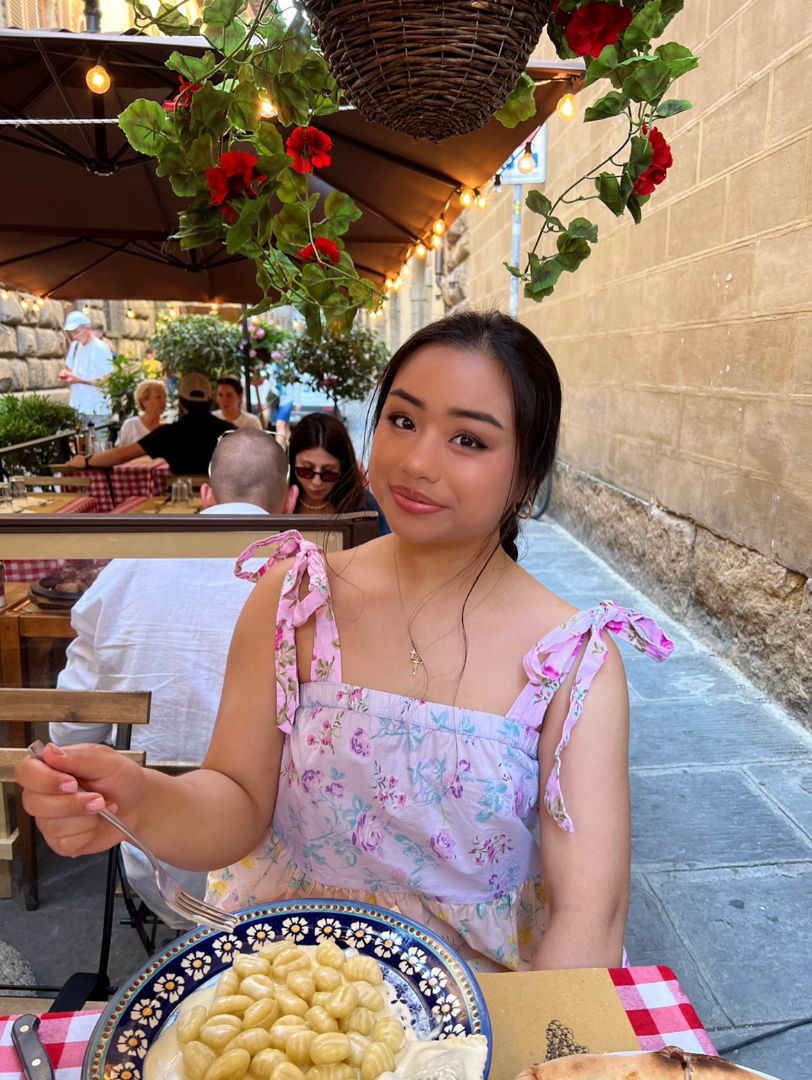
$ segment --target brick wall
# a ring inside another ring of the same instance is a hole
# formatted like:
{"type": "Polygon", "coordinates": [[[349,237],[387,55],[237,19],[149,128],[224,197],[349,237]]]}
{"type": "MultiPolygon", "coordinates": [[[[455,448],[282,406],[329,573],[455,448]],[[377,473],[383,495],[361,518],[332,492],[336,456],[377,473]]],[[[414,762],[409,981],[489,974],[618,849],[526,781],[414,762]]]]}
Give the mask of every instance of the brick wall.
{"type": "MultiPolygon", "coordinates": [[[[674,96],[691,98],[695,109],[660,125],[672,147],[676,165],[648,204],[642,226],[615,219],[597,203],[577,207],[600,225],[601,241],[578,275],[562,278],[554,297],[537,306],[523,300],[519,315],[543,338],[559,366],[566,391],[561,458],[570,468],[559,488],[558,514],[621,565],[635,563],[660,584],[662,597],[703,622],[734,659],[799,713],[809,716],[810,678],[794,671],[799,664],[809,670],[812,605],[808,583],[812,500],[812,370],[810,360],[812,229],[812,128],[807,77],[812,54],[812,4],[805,0],[688,0],[667,34],[703,55],[702,66],[679,81],[674,96]],[[663,511],[686,549],[678,589],[673,589],[675,571],[650,549],[654,515],[663,511]],[[596,484],[606,489],[602,515],[595,515],[596,484]]],[[[474,305],[507,307],[508,285],[500,262],[509,256],[510,198],[504,198],[483,214],[468,214],[472,237],[467,296],[474,305]]],[[[560,191],[616,142],[612,122],[586,126],[551,119],[547,192],[560,191]]],[[[533,242],[533,216],[524,210],[525,243],[533,242]]],[[[582,108],[595,93],[591,88],[578,100],[582,108]]]]}

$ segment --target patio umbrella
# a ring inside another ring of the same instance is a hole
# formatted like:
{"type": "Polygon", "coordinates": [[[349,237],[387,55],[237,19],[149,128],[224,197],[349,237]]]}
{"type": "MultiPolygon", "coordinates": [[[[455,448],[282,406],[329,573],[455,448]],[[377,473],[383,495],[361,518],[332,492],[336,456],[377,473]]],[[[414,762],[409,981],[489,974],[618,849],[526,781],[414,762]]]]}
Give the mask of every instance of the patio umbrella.
{"type": "MultiPolygon", "coordinates": [[[[116,124],[74,124],[0,125],[0,283],[45,297],[118,299],[141,297],[168,301],[252,302],[259,298],[252,262],[228,255],[222,245],[184,252],[172,238],[181,204],[166,180],[156,177],[154,162],[132,150],[116,124]]],[[[345,239],[359,272],[379,281],[398,270],[409,246],[426,233],[456,188],[482,188],[519,143],[526,140],[570,87],[564,79],[582,69],[579,62],[533,66],[534,77],[552,79],[536,86],[537,116],[509,131],[493,120],[474,133],[435,144],[417,141],[364,120],[350,108],[317,121],[334,139],[333,164],[311,182],[326,195],[334,187],[352,196],[364,212],[345,239]]],[[[0,30],[0,119],[97,120],[114,117],[139,96],[161,101],[177,93],[177,76],[163,65],[172,50],[200,54],[206,45],[199,39],[0,30]],[[87,69],[101,61],[111,76],[111,89],[103,95],[91,93],[84,82],[87,69]]],[[[455,198],[446,217],[450,223],[459,211],[455,198]]]]}

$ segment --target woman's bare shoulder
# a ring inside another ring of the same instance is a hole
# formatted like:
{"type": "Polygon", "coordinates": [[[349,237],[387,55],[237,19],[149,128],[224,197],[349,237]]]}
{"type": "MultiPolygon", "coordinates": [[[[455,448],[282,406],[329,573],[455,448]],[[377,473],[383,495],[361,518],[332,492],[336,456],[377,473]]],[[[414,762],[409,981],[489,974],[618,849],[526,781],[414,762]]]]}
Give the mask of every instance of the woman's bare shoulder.
{"type": "Polygon", "coordinates": [[[505,590],[505,602],[515,610],[523,612],[530,637],[539,640],[578,614],[579,609],[555,593],[517,563],[514,567],[505,590]]]}

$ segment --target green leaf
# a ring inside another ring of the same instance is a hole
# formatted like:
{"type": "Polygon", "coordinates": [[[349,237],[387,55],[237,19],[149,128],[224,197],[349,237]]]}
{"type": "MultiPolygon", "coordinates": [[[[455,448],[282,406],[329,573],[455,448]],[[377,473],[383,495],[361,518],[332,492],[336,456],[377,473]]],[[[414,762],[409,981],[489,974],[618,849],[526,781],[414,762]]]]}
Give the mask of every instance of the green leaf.
{"type": "Polygon", "coordinates": [[[215,165],[216,142],[209,134],[204,134],[197,137],[191,144],[188,151],[188,162],[192,170],[199,174],[215,165]]]}
{"type": "Polygon", "coordinates": [[[154,18],[155,24],[162,33],[168,35],[188,34],[192,31],[193,25],[189,20],[179,9],[177,2],[167,3],[162,1],[154,18]]]}
{"type": "Polygon", "coordinates": [[[335,233],[341,235],[347,232],[351,224],[363,215],[351,198],[345,194],[334,190],[327,197],[324,204],[325,217],[329,219],[329,223],[335,233]]]}
{"type": "Polygon", "coordinates": [[[611,91],[599,100],[592,106],[586,109],[584,115],[584,123],[602,119],[621,114],[626,108],[628,104],[628,98],[622,93],[615,91],[611,91]]]}
{"type": "Polygon", "coordinates": [[[534,116],[536,112],[535,93],[535,83],[533,79],[523,72],[514,88],[500,109],[494,113],[495,118],[505,127],[512,129],[520,123],[534,116]]]}
{"type": "Polygon", "coordinates": [[[292,73],[298,71],[302,64],[307,58],[310,51],[310,42],[305,34],[288,32],[282,40],[279,58],[278,71],[292,73]]]}
{"type": "Polygon", "coordinates": [[[672,80],[676,80],[682,75],[698,67],[699,59],[691,50],[678,43],[673,42],[658,46],[655,50],[655,55],[666,64],[672,80]]]}
{"type": "Polygon", "coordinates": [[[236,20],[223,27],[207,27],[207,37],[214,48],[230,58],[234,58],[240,51],[241,46],[248,46],[247,30],[241,20],[236,20]]]}
{"type": "Polygon", "coordinates": [[[629,75],[623,79],[622,89],[624,94],[633,101],[652,103],[656,102],[670,84],[673,78],[669,65],[660,60],[649,59],[649,62],[638,63],[629,75]]]}
{"type": "Polygon", "coordinates": [[[557,240],[558,258],[564,270],[575,271],[583,260],[589,257],[591,250],[589,243],[583,238],[571,236],[567,234],[560,234],[557,240]]]}
{"type": "Polygon", "coordinates": [[[583,217],[579,217],[572,220],[568,226],[566,231],[569,236],[583,239],[593,244],[598,242],[598,226],[583,217]]]}
{"type": "Polygon", "coordinates": [[[177,72],[190,82],[195,83],[202,82],[214,68],[215,62],[213,53],[209,51],[205,52],[202,57],[187,56],[174,50],[165,62],[165,66],[177,72]]]}
{"type": "Polygon", "coordinates": [[[640,224],[642,219],[640,198],[632,193],[629,197],[626,204],[628,209],[636,224],[640,224]]]}
{"type": "Polygon", "coordinates": [[[632,183],[648,168],[651,163],[653,151],[652,145],[647,137],[634,136],[631,141],[631,148],[629,160],[625,171],[632,183]]]}
{"type": "Polygon", "coordinates": [[[299,203],[290,203],[283,206],[282,210],[273,217],[272,224],[273,231],[280,245],[290,248],[292,253],[309,243],[308,222],[308,215],[303,205],[299,203]]]}
{"type": "MultiPolygon", "coordinates": [[[[231,255],[240,252],[247,254],[250,241],[254,240],[254,229],[263,205],[259,199],[246,199],[237,219],[226,231],[226,248],[231,255]]],[[[256,243],[252,246],[256,249],[256,243]]]]}
{"type": "Polygon", "coordinates": [[[208,28],[213,28],[217,27],[224,28],[234,21],[239,14],[247,7],[247,0],[209,0],[203,7],[202,17],[204,25],[208,28]]]}
{"type": "Polygon", "coordinates": [[[199,134],[205,132],[219,139],[228,127],[227,110],[231,96],[218,90],[206,82],[201,88],[192,95],[191,114],[191,129],[194,134],[199,134]]]}
{"type": "Polygon", "coordinates": [[[259,123],[256,129],[255,140],[256,145],[259,150],[270,155],[284,154],[284,142],[281,134],[273,122],[265,120],[259,123]]]}
{"type": "Polygon", "coordinates": [[[661,0],[662,28],[660,32],[661,34],[676,14],[683,10],[684,4],[684,0],[661,0]]]}
{"type": "Polygon", "coordinates": [[[530,281],[526,283],[524,291],[525,297],[538,301],[551,294],[564,269],[563,262],[556,256],[542,258],[531,252],[528,259],[530,270],[530,281]]]}
{"type": "Polygon", "coordinates": [[[654,118],[667,118],[689,110],[693,107],[691,101],[676,99],[669,99],[661,102],[656,108],[653,114],[654,118]]]}
{"type": "Polygon", "coordinates": [[[583,83],[584,89],[599,79],[607,76],[614,71],[618,64],[617,48],[613,45],[607,45],[597,58],[585,58],[589,60],[583,83]]]}
{"type": "Polygon", "coordinates": [[[652,38],[657,37],[662,31],[661,7],[660,0],[650,0],[643,8],[636,13],[623,35],[623,44],[626,49],[646,51],[652,38]]]}
{"type": "Polygon", "coordinates": [[[309,117],[309,106],[308,97],[296,76],[288,73],[281,73],[271,77],[271,97],[277,108],[280,120],[285,125],[296,124],[302,126],[307,125],[309,117]]]}
{"type": "Polygon", "coordinates": [[[524,274],[519,268],[508,263],[504,260],[503,265],[509,272],[513,277],[521,279],[524,278],[524,274]]]}
{"type": "Polygon", "coordinates": [[[168,112],[162,108],[161,104],[153,100],[137,99],[128,106],[119,116],[119,124],[131,145],[137,152],[156,157],[166,144],[171,130],[171,123],[168,112]]]}
{"type": "Polygon", "coordinates": [[[307,192],[307,182],[304,176],[289,167],[285,172],[281,173],[276,193],[279,200],[285,204],[294,204],[307,192]]]}
{"type": "Polygon", "coordinates": [[[235,128],[243,132],[252,132],[256,125],[259,113],[259,98],[256,87],[251,82],[239,82],[228,108],[228,119],[235,128]]]}
{"type": "Polygon", "coordinates": [[[546,196],[536,189],[531,189],[527,194],[525,203],[529,210],[544,217],[548,217],[552,210],[552,203],[546,196]]]}
{"type": "Polygon", "coordinates": [[[604,171],[595,181],[599,199],[617,216],[621,216],[625,208],[625,202],[621,194],[620,185],[617,177],[604,171]]]}

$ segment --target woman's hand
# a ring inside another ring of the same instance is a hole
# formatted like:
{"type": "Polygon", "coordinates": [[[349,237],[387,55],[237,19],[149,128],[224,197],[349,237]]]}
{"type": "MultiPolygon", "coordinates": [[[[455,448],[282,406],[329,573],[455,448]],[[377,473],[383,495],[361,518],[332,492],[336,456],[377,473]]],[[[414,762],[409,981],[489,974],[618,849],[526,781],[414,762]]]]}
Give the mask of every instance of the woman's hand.
{"type": "Polygon", "coordinates": [[[67,465],[74,468],[86,468],[86,460],[84,456],[80,454],[76,454],[69,459],[67,465]]]}
{"type": "Polygon", "coordinates": [[[36,821],[49,846],[58,854],[71,857],[104,851],[121,841],[123,835],[97,815],[106,808],[120,815],[136,829],[137,810],[145,790],[144,769],[111,748],[97,744],[83,744],[62,748],[48,743],[41,761],[28,757],[15,769],[15,780],[23,790],[23,807],[36,821]]]}

